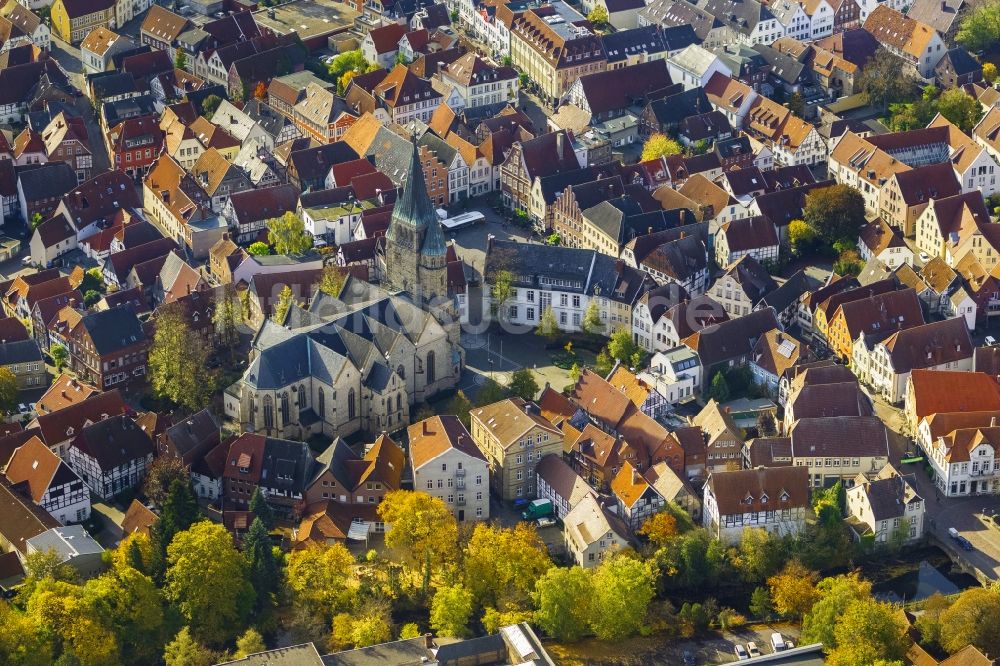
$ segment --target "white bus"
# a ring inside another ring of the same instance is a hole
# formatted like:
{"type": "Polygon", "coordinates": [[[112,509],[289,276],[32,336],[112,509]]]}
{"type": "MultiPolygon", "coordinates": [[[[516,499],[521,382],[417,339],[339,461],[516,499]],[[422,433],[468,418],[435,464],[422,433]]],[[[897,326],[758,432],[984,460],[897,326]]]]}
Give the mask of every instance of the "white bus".
{"type": "Polygon", "coordinates": [[[441,221],[442,226],[447,230],[452,231],[483,222],[485,221],[485,217],[482,213],[476,212],[466,212],[453,217],[448,218],[441,221]]]}

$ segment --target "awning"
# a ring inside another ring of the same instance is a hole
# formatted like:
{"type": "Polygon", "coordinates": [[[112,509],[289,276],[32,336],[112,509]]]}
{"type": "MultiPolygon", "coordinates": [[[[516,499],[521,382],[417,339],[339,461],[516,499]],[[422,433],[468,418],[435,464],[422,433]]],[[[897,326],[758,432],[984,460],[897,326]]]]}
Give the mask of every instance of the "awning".
{"type": "Polygon", "coordinates": [[[350,525],[348,532],[347,539],[355,541],[367,541],[370,529],[371,529],[371,523],[366,521],[354,520],[350,525]]]}

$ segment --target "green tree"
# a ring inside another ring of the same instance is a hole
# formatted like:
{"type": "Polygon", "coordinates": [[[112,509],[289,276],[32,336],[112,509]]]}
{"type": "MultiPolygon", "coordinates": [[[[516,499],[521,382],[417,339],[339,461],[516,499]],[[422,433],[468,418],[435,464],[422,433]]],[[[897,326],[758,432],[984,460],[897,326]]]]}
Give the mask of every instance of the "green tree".
{"type": "Polygon", "coordinates": [[[215,661],[213,653],[195,640],[192,636],[189,627],[185,626],[178,633],[171,642],[166,645],[163,656],[166,666],[210,666],[215,661]]]}
{"type": "Polygon", "coordinates": [[[280,217],[272,218],[267,221],[268,235],[268,241],[278,255],[293,255],[304,254],[313,248],[313,236],[307,232],[303,220],[297,215],[290,211],[285,213],[280,217]]]}
{"type": "Polygon", "coordinates": [[[19,599],[25,601],[30,598],[38,584],[47,579],[51,579],[58,582],[76,583],[78,579],[77,571],[71,566],[63,562],[62,557],[52,548],[45,550],[37,550],[27,554],[23,565],[25,576],[23,583],[18,590],[19,599]]]}
{"type": "Polygon", "coordinates": [[[248,506],[249,510],[254,513],[255,517],[261,520],[266,530],[271,530],[274,526],[274,511],[268,503],[264,494],[258,486],[254,491],[248,506]]]}
{"type": "Polygon", "coordinates": [[[835,184],[828,187],[812,190],[806,197],[806,202],[803,212],[805,222],[816,230],[823,241],[830,244],[841,239],[856,239],[861,228],[866,223],[864,199],[859,191],[847,185],[835,184]]]}
{"type": "Polygon", "coordinates": [[[286,571],[286,583],[295,604],[322,618],[325,625],[333,613],[350,608],[354,598],[355,591],[351,584],[352,570],[354,559],[349,550],[341,544],[320,544],[311,541],[308,546],[302,549],[292,551],[288,556],[286,571]]]}
{"type": "Polygon", "coordinates": [[[936,592],[923,601],[921,614],[916,617],[915,624],[920,634],[920,642],[923,646],[939,650],[941,649],[941,616],[944,610],[950,607],[951,601],[940,593],[936,592]]]}
{"type": "Polygon", "coordinates": [[[50,346],[49,354],[57,370],[62,370],[66,365],[69,357],[67,348],[60,344],[54,344],[50,346]]]}
{"type": "Polygon", "coordinates": [[[962,592],[950,607],[940,612],[940,645],[949,652],[954,653],[966,645],[972,644],[987,654],[992,655],[1000,654],[1000,592],[993,588],[971,588],[962,592]]]}
{"type": "Polygon", "coordinates": [[[606,27],[609,23],[609,15],[607,10],[604,6],[596,5],[587,16],[587,20],[591,22],[596,27],[601,28],[606,27]]]}
{"type": "Polygon", "coordinates": [[[439,636],[460,638],[469,635],[468,625],[473,611],[473,594],[462,585],[456,585],[439,587],[433,596],[430,612],[430,625],[439,636]]]}
{"type": "Polygon", "coordinates": [[[510,383],[508,388],[511,394],[524,400],[530,401],[534,399],[539,390],[539,387],[534,374],[530,368],[521,368],[512,374],[510,383]]]}
{"type": "Polygon", "coordinates": [[[187,66],[187,57],[183,50],[177,49],[174,61],[174,65],[176,69],[185,70],[187,66]]]}
{"type": "Polygon", "coordinates": [[[470,412],[473,406],[471,402],[462,390],[458,390],[453,398],[447,404],[445,408],[445,413],[457,416],[466,428],[471,428],[470,412]]]}
{"type": "Polygon", "coordinates": [[[975,6],[968,12],[962,21],[956,36],[956,40],[970,51],[992,50],[1000,40],[1000,3],[996,0],[989,1],[975,6]]]}
{"type": "Polygon", "coordinates": [[[972,130],[982,117],[984,111],[979,102],[973,97],[960,88],[952,88],[943,92],[938,99],[937,104],[939,113],[965,133],[970,135],[972,130]]]}
{"type": "Polygon", "coordinates": [[[155,581],[162,581],[166,572],[168,547],[177,533],[184,531],[201,518],[200,510],[189,480],[174,479],[171,483],[166,497],[161,508],[160,516],[150,529],[150,552],[149,571],[155,581]]]}
{"type": "Polygon", "coordinates": [[[904,71],[903,61],[884,48],[879,48],[873,57],[869,59],[862,71],[860,86],[861,91],[865,93],[870,104],[885,111],[890,103],[905,100],[910,96],[915,85],[915,80],[911,75],[904,71]]]}
{"type": "Polygon", "coordinates": [[[603,332],[604,328],[604,324],[601,319],[600,312],[596,299],[591,299],[585,312],[581,324],[581,329],[588,334],[599,334],[603,332]]]}
{"type": "Polygon", "coordinates": [[[143,492],[149,500],[157,505],[164,503],[167,498],[174,480],[178,480],[185,484],[189,482],[189,473],[182,460],[173,456],[161,455],[153,460],[147,469],[143,484],[143,492]]]}
{"type": "Polygon", "coordinates": [[[906,626],[898,617],[896,609],[891,605],[867,598],[853,601],[837,619],[834,631],[837,647],[830,652],[828,663],[832,666],[873,666],[879,660],[902,660],[906,653],[908,644],[905,637],[906,626]]]}
{"type": "Polygon", "coordinates": [[[85,597],[81,586],[49,578],[40,582],[26,602],[26,616],[57,640],[63,654],[71,654],[81,666],[91,666],[119,663],[121,659],[116,635],[85,597]]]}
{"type": "Polygon", "coordinates": [[[749,605],[750,613],[755,617],[765,622],[770,620],[773,616],[774,610],[770,594],[766,587],[756,587],[752,593],[749,605]]]}
{"type": "Polygon", "coordinates": [[[634,342],[630,331],[626,329],[619,329],[610,336],[607,347],[608,352],[611,357],[626,366],[633,362],[633,357],[637,354],[642,354],[642,349],[634,342]]]}
{"type": "Polygon", "coordinates": [[[730,393],[729,387],[724,374],[722,371],[717,371],[713,377],[708,391],[706,397],[714,400],[719,403],[723,403],[729,399],[730,393]]]}
{"type": "Polygon", "coordinates": [[[339,297],[341,291],[347,279],[348,274],[346,270],[340,267],[333,265],[327,265],[324,268],[317,286],[318,290],[327,295],[335,298],[339,297]]]}
{"type": "Polygon", "coordinates": [[[13,410],[17,402],[18,391],[17,378],[7,367],[0,367],[0,407],[4,412],[9,413],[13,410]]]}
{"type": "Polygon", "coordinates": [[[221,104],[223,98],[213,94],[206,96],[202,103],[202,107],[203,115],[210,120],[221,104]]]}
{"type": "Polygon", "coordinates": [[[51,638],[46,635],[45,628],[35,623],[24,613],[13,608],[4,601],[0,601],[0,662],[13,666],[48,666],[54,662],[51,638]]]}
{"type": "Polygon", "coordinates": [[[360,648],[387,642],[391,640],[391,625],[383,616],[375,614],[366,614],[354,620],[351,632],[351,640],[355,648],[360,648]]]}
{"type": "Polygon", "coordinates": [[[572,642],[581,639],[586,633],[590,615],[590,603],[593,592],[593,585],[590,573],[579,566],[568,568],[549,568],[537,582],[535,595],[537,607],[534,618],[540,627],[549,635],[562,642],[572,642]]]}
{"type": "Polygon", "coordinates": [[[749,583],[761,583],[769,576],[778,571],[785,559],[785,550],[783,541],[779,538],[766,530],[757,528],[749,528],[743,530],[737,552],[736,560],[734,564],[744,580],[749,583]]]}
{"type": "Polygon", "coordinates": [[[275,303],[272,309],[272,320],[279,324],[283,324],[286,316],[293,304],[298,304],[290,286],[286,284],[279,294],[277,303],[275,303]]]}
{"type": "Polygon", "coordinates": [[[399,639],[404,640],[419,637],[421,634],[419,627],[416,623],[406,623],[401,627],[399,634],[399,639]]]}
{"type": "Polygon", "coordinates": [[[602,349],[597,355],[595,361],[594,372],[603,377],[607,377],[611,372],[613,368],[613,361],[607,349],[602,349]]]}
{"type": "Polygon", "coordinates": [[[386,494],[376,510],[382,521],[393,526],[385,536],[385,545],[396,552],[414,569],[422,572],[422,590],[426,593],[429,587],[432,573],[443,568],[454,560],[457,554],[458,530],[454,515],[441,499],[422,492],[394,491],[386,494]]]}
{"type": "Polygon", "coordinates": [[[790,95],[785,105],[792,113],[800,118],[804,116],[805,108],[805,103],[802,94],[796,91],[790,95]]]}
{"type": "Polygon", "coordinates": [[[572,382],[575,383],[577,382],[582,374],[582,370],[578,363],[574,363],[571,367],[568,372],[569,377],[572,382]]]}
{"type": "Polygon", "coordinates": [[[89,308],[102,299],[103,296],[100,291],[94,290],[89,290],[84,293],[83,298],[83,303],[86,308],[89,308]]]}
{"type": "Polygon", "coordinates": [[[725,577],[727,570],[725,547],[717,540],[711,538],[704,528],[689,530],[669,541],[655,553],[654,559],[662,574],[660,578],[666,588],[690,591],[712,586],[725,577]]]}
{"type": "Polygon", "coordinates": [[[649,563],[625,556],[620,555],[604,559],[593,574],[593,593],[591,599],[590,627],[600,640],[620,640],[643,630],[648,607],[655,594],[655,573],[649,563]]]}
{"type": "Polygon", "coordinates": [[[465,549],[462,568],[465,575],[465,585],[479,605],[497,608],[523,608],[527,606],[537,581],[552,565],[545,546],[533,526],[527,523],[519,523],[510,529],[481,523],[476,525],[465,549]]]}
{"type": "Polygon", "coordinates": [[[838,275],[849,276],[856,276],[860,274],[864,267],[864,263],[859,254],[856,250],[847,250],[841,254],[833,264],[833,269],[838,275]]]}
{"type": "Polygon", "coordinates": [[[213,321],[218,339],[219,346],[227,350],[231,357],[239,343],[239,331],[238,326],[242,319],[242,314],[234,286],[230,283],[224,286],[221,294],[217,297],[213,314],[213,321]]]}
{"type": "Polygon", "coordinates": [[[821,642],[828,651],[839,646],[835,632],[837,621],[854,602],[869,599],[871,595],[871,583],[862,579],[855,573],[823,579],[817,586],[819,598],[804,617],[802,635],[803,643],[821,642]]]}
{"type": "Polygon", "coordinates": [[[256,256],[266,256],[271,254],[271,249],[269,245],[261,241],[257,241],[249,245],[248,250],[249,254],[256,256]]]}
{"type": "Polygon", "coordinates": [[[984,79],[988,84],[992,86],[997,77],[998,71],[996,65],[991,62],[987,62],[982,65],[984,79]]]}
{"type": "Polygon", "coordinates": [[[555,340],[561,333],[555,314],[550,305],[542,310],[538,325],[535,331],[536,334],[549,340],[550,342],[555,340]]]}
{"type": "Polygon", "coordinates": [[[636,533],[647,538],[654,544],[658,546],[663,546],[679,534],[677,521],[675,517],[671,512],[664,510],[650,516],[641,526],[636,533]]]}
{"type": "Polygon", "coordinates": [[[367,71],[369,65],[365,59],[360,49],[357,49],[339,54],[328,64],[328,71],[333,80],[337,80],[344,74],[349,71],[359,73],[363,73],[367,71]]]}
{"type": "Polygon", "coordinates": [[[650,135],[650,137],[645,141],[641,155],[641,161],[655,160],[667,156],[678,155],[682,153],[682,147],[677,141],[664,134],[656,132],[650,135]]]}
{"type": "Polygon", "coordinates": [[[267,648],[262,636],[257,630],[251,627],[246,630],[236,641],[236,649],[233,659],[242,659],[250,655],[266,651],[267,648]]]}
{"type": "Polygon", "coordinates": [[[771,411],[762,411],[757,419],[757,430],[760,437],[769,437],[777,435],[777,427],[774,415],[771,411]]]}
{"type": "Polygon", "coordinates": [[[215,377],[208,367],[209,351],[200,338],[191,328],[180,308],[169,306],[161,309],[155,320],[155,331],[148,357],[150,381],[155,394],[191,411],[197,411],[205,407],[211,400],[215,387],[215,377]]]}
{"type": "Polygon", "coordinates": [[[83,292],[90,290],[104,291],[106,287],[103,280],[103,275],[100,268],[93,268],[86,271],[83,279],[78,288],[83,292]]]}
{"type": "Polygon", "coordinates": [[[30,221],[31,227],[33,230],[38,228],[45,219],[41,213],[37,212],[32,215],[30,221]]]}
{"type": "Polygon", "coordinates": [[[256,605],[258,610],[266,608],[273,603],[272,595],[276,592],[279,582],[278,565],[274,555],[272,542],[267,527],[261,517],[257,515],[252,522],[243,540],[242,547],[242,552],[246,561],[249,580],[256,593],[256,605]]]}
{"type": "Polygon", "coordinates": [[[163,642],[164,615],[162,598],[152,579],[131,567],[123,567],[87,581],[83,588],[83,599],[99,618],[102,625],[111,629],[117,638],[118,648],[124,663],[153,663],[161,653],[163,642]]]}
{"type": "Polygon", "coordinates": [[[230,639],[243,628],[254,602],[254,590],[246,576],[246,563],[234,546],[231,536],[222,525],[203,521],[194,524],[191,528],[176,535],[168,547],[168,564],[165,593],[183,618],[195,628],[195,633],[209,644],[221,644],[230,639]]]}
{"type": "Polygon", "coordinates": [[[476,406],[483,406],[495,403],[508,397],[506,389],[493,379],[488,377],[485,382],[481,385],[476,394],[476,398],[475,402],[476,406]]]}
{"type": "Polygon", "coordinates": [[[490,306],[491,314],[500,321],[506,321],[507,314],[506,303],[515,295],[514,280],[514,275],[508,270],[502,269],[494,272],[492,276],[492,283],[490,286],[490,306]]]}
{"type": "Polygon", "coordinates": [[[790,560],[780,572],[768,578],[768,585],[770,592],[770,599],[774,608],[780,615],[791,618],[798,618],[803,616],[811,610],[819,597],[819,593],[816,588],[816,573],[809,570],[796,560],[790,560]]]}
{"type": "Polygon", "coordinates": [[[487,608],[483,614],[482,619],[482,623],[485,631],[489,634],[497,634],[502,627],[517,624],[524,622],[532,622],[534,618],[534,613],[530,610],[519,610],[499,611],[493,608],[487,608]]]}

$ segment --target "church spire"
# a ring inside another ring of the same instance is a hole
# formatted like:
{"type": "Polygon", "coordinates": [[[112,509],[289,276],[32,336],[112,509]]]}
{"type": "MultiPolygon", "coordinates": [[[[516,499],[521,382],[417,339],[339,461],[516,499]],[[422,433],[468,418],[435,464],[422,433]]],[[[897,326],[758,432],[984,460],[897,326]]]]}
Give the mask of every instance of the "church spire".
{"type": "Polygon", "coordinates": [[[446,243],[444,234],[434,206],[428,195],[417,144],[413,136],[410,164],[402,190],[395,203],[387,235],[387,241],[402,242],[412,238],[412,249],[422,256],[444,256],[446,252],[446,243]]]}

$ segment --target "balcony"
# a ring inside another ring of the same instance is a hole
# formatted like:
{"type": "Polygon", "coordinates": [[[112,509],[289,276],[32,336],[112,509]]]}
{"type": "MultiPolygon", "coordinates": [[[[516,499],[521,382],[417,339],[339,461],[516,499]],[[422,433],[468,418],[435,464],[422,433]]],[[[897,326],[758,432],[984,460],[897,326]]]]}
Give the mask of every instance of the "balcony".
{"type": "Polygon", "coordinates": [[[456,489],[463,490],[466,488],[466,485],[464,477],[458,477],[455,481],[455,485],[456,489]]]}

